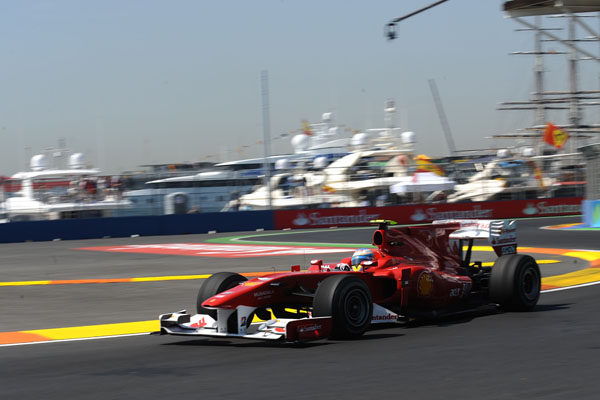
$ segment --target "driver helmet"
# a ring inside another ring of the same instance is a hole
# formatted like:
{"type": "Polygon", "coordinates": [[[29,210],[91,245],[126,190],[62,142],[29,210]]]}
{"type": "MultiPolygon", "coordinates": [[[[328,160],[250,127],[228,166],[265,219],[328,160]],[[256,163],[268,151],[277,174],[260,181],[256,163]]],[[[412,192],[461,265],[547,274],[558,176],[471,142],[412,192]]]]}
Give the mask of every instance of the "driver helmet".
{"type": "MultiPolygon", "coordinates": [[[[351,261],[352,266],[354,270],[359,270],[357,269],[363,261],[372,261],[375,259],[375,255],[372,249],[366,248],[362,248],[357,250],[356,250],[352,256],[351,261]]],[[[362,267],[359,268],[362,270],[362,267]]]]}

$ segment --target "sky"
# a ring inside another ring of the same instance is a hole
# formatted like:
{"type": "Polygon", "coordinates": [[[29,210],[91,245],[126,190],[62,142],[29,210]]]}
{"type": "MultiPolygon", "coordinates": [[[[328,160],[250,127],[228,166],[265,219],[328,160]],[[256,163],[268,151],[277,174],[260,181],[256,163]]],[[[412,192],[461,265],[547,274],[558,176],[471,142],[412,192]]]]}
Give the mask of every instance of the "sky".
{"type": "MultiPolygon", "coordinates": [[[[533,50],[533,33],[514,31],[521,26],[503,15],[500,0],[453,0],[399,23],[397,40],[387,41],[383,34],[385,23],[434,1],[428,0],[377,1],[339,0],[318,1],[314,0],[206,1],[111,0],[95,1],[64,0],[44,1],[0,1],[0,175],[10,175],[27,167],[31,156],[56,146],[62,138],[71,152],[83,152],[88,162],[110,174],[139,168],[143,164],[228,160],[262,156],[262,113],[260,71],[267,70],[269,77],[270,127],[272,138],[301,129],[301,121],[319,122],[323,112],[333,112],[336,122],[350,131],[382,127],[384,101],[394,98],[398,109],[397,126],[417,133],[417,151],[434,156],[449,154],[427,80],[435,78],[456,145],[458,149],[486,148],[495,144],[485,137],[530,125],[534,120],[533,112],[497,111],[498,102],[525,100],[534,89],[532,57],[507,55],[512,51],[533,50]]],[[[555,56],[547,63],[547,90],[567,90],[567,65],[564,56],[555,56]]],[[[581,62],[580,88],[598,89],[599,63],[581,62]]],[[[273,140],[273,152],[290,152],[288,138],[273,140]]],[[[557,123],[567,122],[565,112],[552,116],[557,123]]],[[[563,20],[547,20],[547,26],[562,26],[563,20]]],[[[560,49],[558,44],[549,43],[547,48],[560,49]]],[[[590,49],[598,53],[598,43],[590,49]]],[[[588,21],[597,28],[598,20],[588,21]]],[[[591,119],[599,113],[588,112],[591,119]]]]}

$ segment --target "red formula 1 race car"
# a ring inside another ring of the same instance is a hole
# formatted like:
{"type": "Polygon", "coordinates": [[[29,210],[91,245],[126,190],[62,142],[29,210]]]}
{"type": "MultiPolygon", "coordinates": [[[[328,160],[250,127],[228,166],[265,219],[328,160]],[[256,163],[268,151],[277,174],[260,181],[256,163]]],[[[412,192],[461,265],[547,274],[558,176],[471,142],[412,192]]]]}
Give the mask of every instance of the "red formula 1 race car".
{"type": "Polygon", "coordinates": [[[540,270],[534,257],[517,254],[516,222],[504,220],[457,220],[437,221],[430,225],[403,227],[393,227],[393,221],[378,220],[372,241],[375,248],[361,249],[352,257],[335,264],[325,264],[320,260],[313,260],[308,270],[301,271],[299,266],[291,266],[291,272],[269,274],[249,280],[237,273],[219,272],[206,279],[200,287],[197,300],[197,314],[191,315],[184,311],[160,315],[160,334],[283,340],[292,342],[329,338],[354,338],[363,334],[372,324],[400,322],[410,318],[428,317],[443,313],[462,311],[488,304],[496,304],[508,310],[523,311],[531,310],[537,303],[541,286],[540,270]],[[471,260],[474,239],[487,239],[498,257],[491,268],[471,260]]]}

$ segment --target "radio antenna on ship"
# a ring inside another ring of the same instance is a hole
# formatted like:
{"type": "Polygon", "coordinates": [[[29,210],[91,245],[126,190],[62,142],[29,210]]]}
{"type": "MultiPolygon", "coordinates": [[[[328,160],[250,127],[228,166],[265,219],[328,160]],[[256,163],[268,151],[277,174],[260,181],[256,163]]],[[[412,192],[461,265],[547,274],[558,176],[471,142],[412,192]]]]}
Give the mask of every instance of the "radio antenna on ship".
{"type": "Polygon", "coordinates": [[[268,74],[268,70],[261,70],[261,84],[262,106],[263,135],[264,155],[263,167],[264,169],[265,183],[264,183],[267,188],[268,198],[268,209],[272,209],[271,182],[270,147],[270,117],[268,74]]]}

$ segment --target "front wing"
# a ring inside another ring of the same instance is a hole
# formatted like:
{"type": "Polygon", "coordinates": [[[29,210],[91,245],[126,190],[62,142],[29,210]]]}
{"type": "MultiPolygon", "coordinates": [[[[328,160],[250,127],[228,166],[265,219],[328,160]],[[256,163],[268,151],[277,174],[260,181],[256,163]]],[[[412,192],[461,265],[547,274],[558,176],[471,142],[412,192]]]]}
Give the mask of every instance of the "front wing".
{"type": "Polygon", "coordinates": [[[249,339],[270,340],[281,340],[291,342],[315,340],[328,337],[332,328],[332,317],[326,317],[295,319],[276,319],[252,323],[248,326],[244,325],[234,333],[228,330],[227,324],[220,324],[208,314],[199,314],[191,315],[182,311],[170,314],[164,314],[160,316],[160,334],[166,334],[188,336],[227,337],[233,337],[249,339]]]}
{"type": "MultiPolygon", "coordinates": [[[[331,335],[333,324],[333,318],[329,316],[323,317],[311,317],[296,319],[288,319],[280,318],[267,321],[253,322],[248,324],[247,319],[252,317],[255,307],[239,306],[235,309],[217,309],[217,320],[206,314],[189,314],[184,310],[159,316],[160,326],[160,334],[166,334],[186,336],[225,337],[265,340],[278,340],[290,342],[309,341],[327,338],[331,335]],[[232,314],[237,311],[237,324],[231,324],[232,314]]],[[[373,304],[373,312],[371,324],[392,323],[399,322],[399,315],[377,304],[373,304]]]]}

